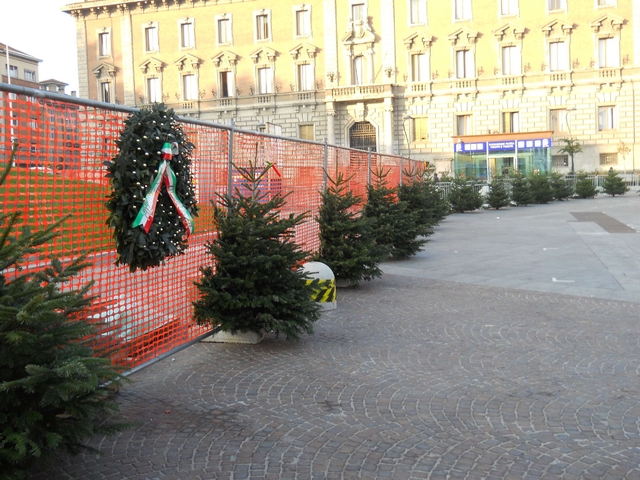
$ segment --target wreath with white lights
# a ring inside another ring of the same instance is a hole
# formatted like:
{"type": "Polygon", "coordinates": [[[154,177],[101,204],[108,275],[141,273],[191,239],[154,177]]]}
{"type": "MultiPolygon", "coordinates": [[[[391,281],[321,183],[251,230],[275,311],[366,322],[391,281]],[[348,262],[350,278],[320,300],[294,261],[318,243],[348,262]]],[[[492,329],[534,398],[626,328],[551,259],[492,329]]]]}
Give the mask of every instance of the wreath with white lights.
{"type": "Polygon", "coordinates": [[[106,223],[112,228],[117,250],[116,265],[128,265],[132,272],[160,265],[166,258],[182,254],[188,246],[187,238],[194,230],[193,219],[198,211],[190,168],[191,164],[190,156],[195,146],[187,140],[173,110],[157,103],[150,108],[144,108],[130,116],[125,122],[125,127],[116,143],[120,153],[111,160],[105,162],[112,189],[105,206],[110,212],[106,223]]]}

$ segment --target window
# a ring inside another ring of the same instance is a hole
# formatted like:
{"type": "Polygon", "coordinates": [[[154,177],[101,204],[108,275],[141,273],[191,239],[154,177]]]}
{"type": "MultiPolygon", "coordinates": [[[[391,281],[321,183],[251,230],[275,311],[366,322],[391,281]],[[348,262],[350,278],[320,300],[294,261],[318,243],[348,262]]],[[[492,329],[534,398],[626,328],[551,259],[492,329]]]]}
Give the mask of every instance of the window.
{"type": "Polygon", "coordinates": [[[223,98],[234,96],[233,79],[233,72],[229,71],[220,71],[219,74],[219,89],[220,97],[223,98]]]}
{"type": "Polygon", "coordinates": [[[295,26],[296,30],[296,36],[311,36],[311,13],[309,9],[302,9],[295,12],[296,24],[295,26]]]}
{"type": "Polygon", "coordinates": [[[306,140],[315,140],[314,124],[307,124],[305,125],[299,125],[299,138],[306,140]]]}
{"type": "Polygon", "coordinates": [[[355,3],[351,5],[351,16],[353,22],[360,22],[358,21],[366,22],[366,9],[364,3],[355,3]]]}
{"type": "MultiPolygon", "coordinates": [[[[9,65],[9,76],[12,78],[18,78],[18,67],[14,65],[9,65]]],[[[6,67],[5,65],[5,69],[6,71],[6,67]]]]}
{"type": "Polygon", "coordinates": [[[297,66],[298,84],[298,91],[305,91],[314,90],[314,85],[313,66],[310,64],[300,64],[297,66]]]}
{"type": "Polygon", "coordinates": [[[353,57],[352,74],[352,85],[360,85],[364,84],[364,58],[361,54],[357,56],[353,57]]]}
{"type": "Polygon", "coordinates": [[[552,166],[553,168],[566,167],[568,166],[568,159],[569,159],[568,155],[564,154],[565,155],[552,155],[552,166]]]}
{"type": "Polygon", "coordinates": [[[502,48],[502,71],[503,75],[516,75],[521,73],[521,57],[518,46],[506,46],[502,48]]]}
{"type": "Polygon", "coordinates": [[[500,13],[502,16],[513,15],[518,15],[518,0],[500,0],[500,13]]]}
{"type": "Polygon", "coordinates": [[[148,103],[162,103],[162,97],[161,84],[160,79],[156,77],[152,77],[147,79],[147,83],[148,103]]]}
{"type": "Polygon", "coordinates": [[[599,164],[605,166],[609,166],[616,165],[618,164],[617,153],[603,153],[601,154],[600,155],[600,159],[599,164]]]}
{"type": "Polygon", "coordinates": [[[218,38],[217,37],[218,44],[231,44],[232,40],[231,19],[229,18],[221,18],[217,20],[218,38]]]}
{"type": "Polygon", "coordinates": [[[145,50],[148,52],[154,52],[159,50],[158,33],[158,29],[156,25],[145,27],[145,50]]]}
{"type": "Polygon", "coordinates": [[[426,0],[409,0],[410,4],[410,14],[409,23],[412,25],[427,24],[427,9],[426,0]]]}
{"type": "Polygon", "coordinates": [[[111,52],[110,32],[103,32],[98,35],[99,52],[99,56],[110,56],[111,52]]]}
{"type": "Polygon", "coordinates": [[[456,50],[456,78],[471,78],[475,76],[474,65],[473,52],[469,50],[456,50]]]}
{"type": "Polygon", "coordinates": [[[411,55],[411,82],[424,82],[429,80],[429,68],[427,54],[421,53],[411,55]]]}
{"type": "Polygon", "coordinates": [[[553,42],[549,43],[549,70],[553,72],[554,71],[567,71],[569,68],[569,61],[567,44],[563,40],[558,42],[553,42]]]}
{"type": "Polygon", "coordinates": [[[24,72],[24,78],[25,80],[35,82],[36,80],[36,72],[34,71],[29,70],[25,69],[24,72]]]}
{"type": "Polygon", "coordinates": [[[428,117],[414,117],[413,122],[413,142],[424,142],[428,141],[428,117]]]}
{"type": "Polygon", "coordinates": [[[615,6],[616,2],[616,0],[597,0],[597,6],[615,6]]]}
{"type": "Polygon", "coordinates": [[[107,103],[111,103],[111,86],[109,82],[100,82],[99,87],[99,92],[100,100],[107,103]]]}
{"type": "Polygon", "coordinates": [[[471,122],[471,115],[457,115],[456,121],[457,127],[457,135],[469,135],[472,133],[471,122]]]}
{"type": "Polygon", "coordinates": [[[600,38],[598,41],[598,64],[599,68],[619,67],[619,38],[600,38]]]}
{"type": "Polygon", "coordinates": [[[255,16],[256,34],[256,40],[270,40],[269,16],[266,14],[259,14],[255,16]]]}
{"type": "Polygon", "coordinates": [[[198,97],[198,90],[197,79],[195,74],[186,74],[182,76],[183,100],[187,101],[192,100],[196,100],[198,97]]]}
{"type": "Polygon", "coordinates": [[[551,10],[566,10],[566,0],[548,0],[548,9],[551,10]]]}
{"type": "Polygon", "coordinates": [[[615,106],[599,106],[598,109],[598,127],[599,131],[615,129],[616,125],[615,118],[615,106]]]}
{"type": "Polygon", "coordinates": [[[454,0],[454,20],[471,20],[471,0],[454,0]]]}
{"type": "Polygon", "coordinates": [[[503,133],[511,133],[519,131],[519,112],[512,111],[514,112],[502,112],[503,133]]]}
{"type": "Polygon", "coordinates": [[[559,132],[567,132],[567,109],[551,109],[549,115],[549,125],[550,129],[556,133],[559,132]]]}
{"type": "Polygon", "coordinates": [[[273,76],[271,67],[264,67],[258,69],[258,94],[266,94],[273,93],[273,76]]]}
{"type": "Polygon", "coordinates": [[[183,21],[180,25],[180,42],[181,48],[191,48],[195,47],[195,32],[194,23],[191,19],[183,21]]]}

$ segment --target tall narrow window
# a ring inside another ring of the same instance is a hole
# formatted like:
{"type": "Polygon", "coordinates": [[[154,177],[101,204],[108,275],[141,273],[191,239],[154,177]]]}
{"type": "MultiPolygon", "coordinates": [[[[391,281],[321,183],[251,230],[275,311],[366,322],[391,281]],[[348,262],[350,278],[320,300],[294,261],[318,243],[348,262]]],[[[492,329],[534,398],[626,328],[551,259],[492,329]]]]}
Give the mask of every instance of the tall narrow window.
{"type": "Polygon", "coordinates": [[[195,30],[193,21],[189,20],[181,23],[180,25],[181,45],[182,48],[191,48],[195,46],[195,30]]]}
{"type": "Polygon", "coordinates": [[[569,69],[569,62],[567,44],[563,41],[558,42],[553,42],[549,43],[549,70],[553,72],[554,71],[565,71],[569,69]]]}
{"type": "Polygon", "coordinates": [[[145,28],[145,47],[146,51],[150,52],[154,52],[159,50],[158,34],[158,30],[157,26],[153,25],[154,26],[149,26],[145,28]]]}
{"type": "Polygon", "coordinates": [[[473,53],[469,50],[456,50],[456,78],[471,78],[475,76],[475,72],[474,63],[473,53]]]}
{"type": "Polygon", "coordinates": [[[548,9],[551,10],[566,10],[566,0],[548,0],[548,9]]]}
{"type": "Polygon", "coordinates": [[[619,43],[617,38],[600,38],[598,41],[598,64],[599,68],[604,68],[619,67],[619,43]]]}
{"type": "Polygon", "coordinates": [[[410,16],[409,21],[411,25],[418,25],[427,23],[427,9],[426,0],[410,0],[410,16]]]}
{"type": "Polygon", "coordinates": [[[218,44],[228,44],[232,43],[231,38],[231,18],[221,18],[217,20],[218,38],[218,44]]]}
{"type": "Polygon", "coordinates": [[[12,78],[18,78],[18,67],[14,65],[10,65],[9,68],[9,76],[12,78]]]}
{"type": "Polygon", "coordinates": [[[182,76],[183,100],[187,101],[190,100],[197,100],[198,96],[198,90],[197,79],[195,74],[186,74],[182,76]]]}
{"type": "Polygon", "coordinates": [[[615,129],[616,128],[615,115],[615,106],[602,106],[598,108],[598,125],[599,131],[615,129]]]}
{"type": "Polygon", "coordinates": [[[423,142],[428,141],[428,117],[415,117],[413,120],[413,141],[418,142],[423,142]]]}
{"type": "Polygon", "coordinates": [[[561,132],[567,132],[567,109],[551,109],[550,112],[549,120],[549,125],[550,129],[556,133],[561,132]]]}
{"type": "Polygon", "coordinates": [[[256,40],[268,40],[270,37],[269,19],[268,15],[264,14],[260,14],[255,16],[256,24],[256,40]]]}
{"type": "Polygon", "coordinates": [[[467,20],[471,19],[471,0],[454,0],[454,20],[467,20]]]}
{"type": "Polygon", "coordinates": [[[295,11],[296,23],[296,36],[309,36],[311,33],[311,17],[309,8],[295,11]]]}
{"type": "Polygon", "coordinates": [[[110,56],[111,52],[110,32],[103,32],[99,34],[99,56],[110,56]]]}
{"type": "Polygon", "coordinates": [[[469,135],[472,133],[471,122],[471,115],[457,115],[456,119],[457,135],[469,135]]]}
{"type": "Polygon", "coordinates": [[[298,87],[299,91],[307,91],[314,90],[314,85],[313,66],[310,64],[300,64],[297,66],[298,82],[298,87]]]}
{"type": "Polygon", "coordinates": [[[501,15],[505,16],[510,15],[518,15],[518,0],[500,0],[500,11],[501,15]]]}
{"type": "Polygon", "coordinates": [[[427,54],[421,53],[411,55],[411,82],[424,82],[429,80],[429,68],[427,54]]]}
{"type": "Polygon", "coordinates": [[[306,140],[315,140],[314,124],[302,124],[300,125],[299,126],[299,138],[306,140]]]}
{"type": "Polygon", "coordinates": [[[36,72],[34,71],[29,70],[25,69],[24,72],[24,79],[28,81],[35,82],[36,80],[36,72]]]}
{"type": "Polygon", "coordinates": [[[521,58],[518,46],[506,46],[502,48],[502,71],[503,75],[516,75],[521,73],[521,58]]]}
{"type": "Polygon", "coordinates": [[[364,3],[355,3],[351,5],[351,12],[352,20],[355,22],[361,21],[364,22],[366,21],[366,12],[364,3]]]}
{"type": "Polygon", "coordinates": [[[234,96],[233,77],[233,72],[229,71],[221,71],[219,74],[220,83],[219,84],[220,97],[223,98],[234,96]]]}
{"type": "Polygon", "coordinates": [[[364,58],[361,54],[357,56],[353,57],[352,64],[352,85],[364,85],[364,58]]]}
{"type": "Polygon", "coordinates": [[[519,122],[519,112],[502,112],[503,128],[503,133],[512,133],[520,131],[519,122]]]}
{"type": "Polygon", "coordinates": [[[111,86],[109,82],[100,82],[99,86],[100,92],[99,90],[100,99],[102,102],[111,103],[111,86]]]}
{"type": "Polygon", "coordinates": [[[273,76],[271,67],[264,67],[258,69],[258,93],[262,94],[266,94],[273,93],[273,76]]]}
{"type": "Polygon", "coordinates": [[[152,77],[147,79],[148,101],[150,103],[162,103],[162,93],[161,88],[160,79],[156,77],[152,77]]]}

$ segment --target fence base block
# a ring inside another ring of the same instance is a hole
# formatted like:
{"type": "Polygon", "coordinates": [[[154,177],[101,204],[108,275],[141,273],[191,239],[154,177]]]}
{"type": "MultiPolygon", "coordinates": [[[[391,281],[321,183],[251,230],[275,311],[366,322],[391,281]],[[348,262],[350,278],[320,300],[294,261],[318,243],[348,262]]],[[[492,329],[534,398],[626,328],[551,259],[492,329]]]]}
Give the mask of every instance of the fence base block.
{"type": "Polygon", "coordinates": [[[264,336],[263,334],[258,334],[254,332],[239,332],[232,334],[229,332],[219,331],[201,340],[204,342],[223,343],[246,344],[258,344],[263,340],[264,336]]]}

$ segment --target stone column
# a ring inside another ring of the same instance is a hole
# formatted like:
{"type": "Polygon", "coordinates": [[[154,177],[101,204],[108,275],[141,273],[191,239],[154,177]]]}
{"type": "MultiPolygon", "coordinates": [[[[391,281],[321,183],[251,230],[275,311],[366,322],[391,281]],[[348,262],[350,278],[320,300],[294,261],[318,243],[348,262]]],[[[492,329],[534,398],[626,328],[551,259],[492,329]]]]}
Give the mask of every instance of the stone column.
{"type": "Polygon", "coordinates": [[[134,65],[133,52],[132,23],[131,12],[126,6],[122,8],[121,29],[122,61],[122,70],[121,79],[124,96],[123,103],[128,106],[136,106],[134,65]]]}
{"type": "Polygon", "coordinates": [[[86,28],[86,23],[83,15],[81,11],[74,11],[72,14],[76,21],[76,40],[77,50],[78,72],[79,91],[78,94],[80,98],[90,98],[90,93],[89,82],[91,77],[88,68],[88,58],[86,28]]]}

